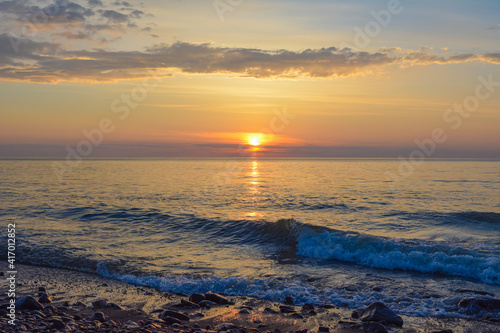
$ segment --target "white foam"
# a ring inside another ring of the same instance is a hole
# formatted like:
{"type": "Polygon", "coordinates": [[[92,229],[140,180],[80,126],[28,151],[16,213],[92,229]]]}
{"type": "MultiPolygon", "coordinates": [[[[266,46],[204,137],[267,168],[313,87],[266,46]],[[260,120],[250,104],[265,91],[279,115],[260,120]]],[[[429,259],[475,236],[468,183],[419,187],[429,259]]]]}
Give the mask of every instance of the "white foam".
{"type": "Polygon", "coordinates": [[[326,231],[318,233],[306,228],[298,238],[297,250],[299,255],[315,258],[334,259],[376,268],[409,270],[427,273],[440,273],[448,275],[459,276],[477,279],[490,284],[500,284],[500,257],[492,255],[478,253],[464,248],[454,247],[438,242],[434,243],[414,240],[410,241],[371,236],[358,233],[336,232],[330,232],[326,231]]]}

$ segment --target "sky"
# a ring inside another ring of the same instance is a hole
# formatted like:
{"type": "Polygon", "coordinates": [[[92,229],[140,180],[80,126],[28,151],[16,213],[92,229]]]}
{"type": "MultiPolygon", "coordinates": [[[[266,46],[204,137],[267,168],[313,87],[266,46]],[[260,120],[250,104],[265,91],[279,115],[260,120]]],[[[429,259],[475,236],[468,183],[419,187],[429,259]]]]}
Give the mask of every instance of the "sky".
{"type": "Polygon", "coordinates": [[[500,1],[404,0],[373,1],[297,0],[154,0],[131,1],[80,0],[15,0],[0,2],[0,158],[38,157],[75,159],[112,157],[269,157],[500,158],[500,1]]]}

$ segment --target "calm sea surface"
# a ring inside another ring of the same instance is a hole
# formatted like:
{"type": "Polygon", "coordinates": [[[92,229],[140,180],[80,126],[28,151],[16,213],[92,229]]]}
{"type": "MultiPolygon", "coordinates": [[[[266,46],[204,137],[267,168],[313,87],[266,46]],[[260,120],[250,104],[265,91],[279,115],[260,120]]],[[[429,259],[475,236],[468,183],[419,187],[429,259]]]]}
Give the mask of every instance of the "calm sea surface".
{"type": "Polygon", "coordinates": [[[52,160],[0,160],[0,217],[3,222],[1,245],[6,250],[6,224],[16,223],[18,245],[17,256],[24,263],[89,271],[106,277],[177,292],[212,291],[238,295],[250,295],[280,300],[291,294],[297,303],[328,303],[360,307],[376,300],[386,302],[403,314],[477,317],[483,314],[473,309],[461,309],[456,305],[463,295],[456,289],[484,290],[500,297],[500,161],[428,161],[420,165],[413,174],[401,183],[388,183],[384,172],[398,173],[399,161],[391,160],[94,160],[84,161],[58,179],[52,167],[52,160]]]}

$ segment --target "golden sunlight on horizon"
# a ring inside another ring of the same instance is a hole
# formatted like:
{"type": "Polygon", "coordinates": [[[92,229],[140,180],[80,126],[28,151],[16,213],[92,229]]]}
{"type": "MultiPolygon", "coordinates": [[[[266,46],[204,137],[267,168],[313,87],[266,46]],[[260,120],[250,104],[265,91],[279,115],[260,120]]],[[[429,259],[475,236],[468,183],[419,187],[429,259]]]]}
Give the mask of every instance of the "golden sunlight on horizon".
{"type": "Polygon", "coordinates": [[[247,143],[248,144],[255,147],[262,145],[265,141],[269,140],[269,139],[264,137],[265,135],[261,133],[248,133],[245,138],[247,143]]]}

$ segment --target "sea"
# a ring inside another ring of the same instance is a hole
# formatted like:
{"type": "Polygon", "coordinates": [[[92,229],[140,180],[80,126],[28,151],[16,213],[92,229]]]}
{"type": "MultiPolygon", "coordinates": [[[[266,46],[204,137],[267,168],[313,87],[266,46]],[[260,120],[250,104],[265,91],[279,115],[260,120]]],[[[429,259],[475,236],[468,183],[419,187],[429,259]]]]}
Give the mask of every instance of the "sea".
{"type": "Polygon", "coordinates": [[[16,224],[16,260],[21,263],[90,272],[107,278],[178,293],[213,292],[278,300],[291,296],[296,304],[312,303],[359,308],[376,301],[382,301],[401,315],[480,318],[486,315],[500,318],[499,312],[459,307],[460,298],[484,294],[488,297],[500,297],[500,160],[427,160],[401,176],[401,161],[394,159],[170,159],[84,160],[67,168],[63,174],[57,172],[57,160],[0,160],[0,207],[2,260],[7,260],[7,224],[16,224]],[[387,174],[400,175],[396,182],[387,174]]]}

